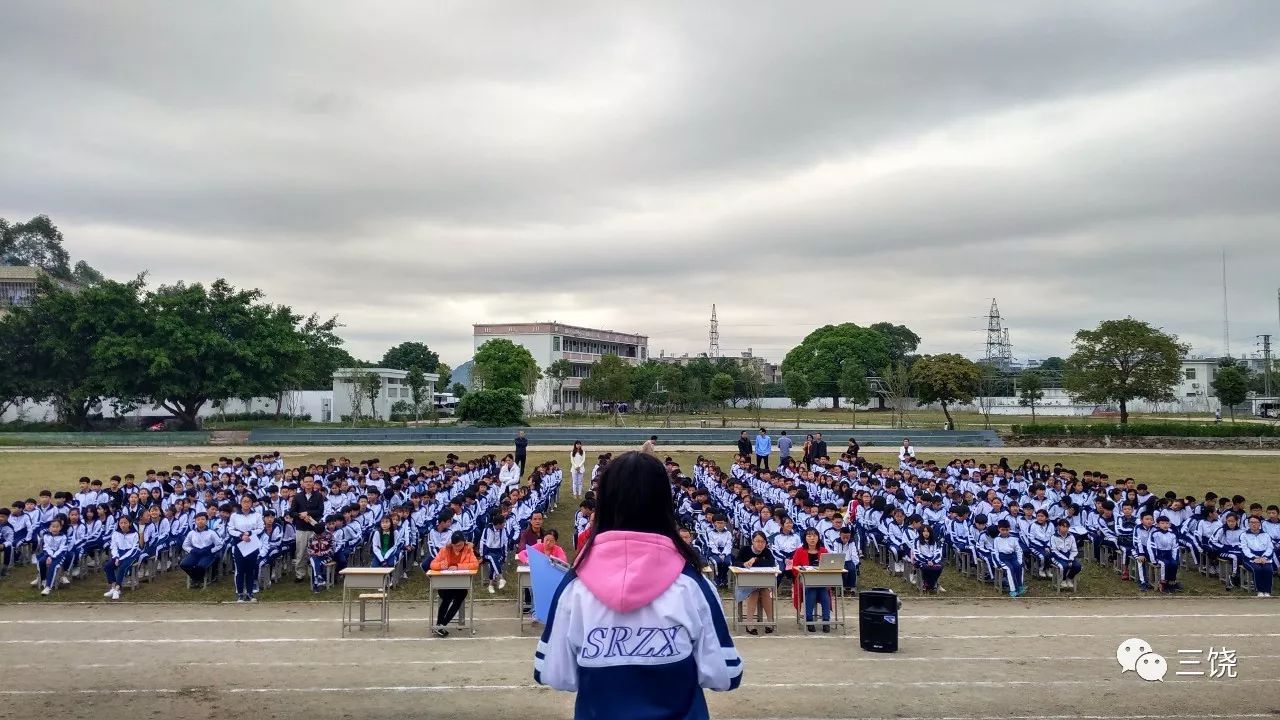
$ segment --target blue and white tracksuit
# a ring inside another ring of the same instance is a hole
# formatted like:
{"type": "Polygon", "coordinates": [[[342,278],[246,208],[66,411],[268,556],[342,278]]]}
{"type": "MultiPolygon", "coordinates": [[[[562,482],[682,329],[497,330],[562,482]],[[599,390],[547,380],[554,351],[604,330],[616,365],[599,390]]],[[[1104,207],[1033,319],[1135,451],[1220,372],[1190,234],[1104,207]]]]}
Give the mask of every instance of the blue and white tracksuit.
{"type": "Polygon", "coordinates": [[[1180,548],[1178,535],[1170,530],[1163,530],[1156,529],[1151,532],[1146,540],[1147,555],[1152,567],[1159,571],[1158,582],[1170,584],[1176,582],[1179,563],[1179,552],[1180,548]]]}
{"type": "Polygon", "coordinates": [[[47,588],[53,588],[60,569],[69,561],[72,548],[71,538],[64,532],[56,535],[46,532],[41,536],[40,549],[35,555],[41,584],[47,588]]]}
{"type": "Polygon", "coordinates": [[[110,557],[102,567],[108,583],[114,586],[122,586],[130,568],[142,557],[139,534],[135,531],[126,533],[117,529],[112,534],[110,542],[110,557]]]}
{"type": "Polygon", "coordinates": [[[1240,540],[1240,549],[1246,565],[1253,573],[1257,592],[1271,594],[1273,585],[1273,570],[1276,556],[1274,544],[1268,533],[1264,531],[1255,532],[1249,531],[1242,534],[1240,540]],[[1254,562],[1255,559],[1263,559],[1265,563],[1254,562]]]}
{"type": "Polygon", "coordinates": [[[534,681],[557,689],[577,692],[574,718],[619,720],[665,717],[701,720],[709,717],[703,689],[724,691],[738,688],[744,667],[732,640],[715,587],[687,562],[667,537],[647,533],[612,531],[595,536],[592,550],[584,563],[565,577],[553,598],[550,615],[535,652],[534,681]]]}

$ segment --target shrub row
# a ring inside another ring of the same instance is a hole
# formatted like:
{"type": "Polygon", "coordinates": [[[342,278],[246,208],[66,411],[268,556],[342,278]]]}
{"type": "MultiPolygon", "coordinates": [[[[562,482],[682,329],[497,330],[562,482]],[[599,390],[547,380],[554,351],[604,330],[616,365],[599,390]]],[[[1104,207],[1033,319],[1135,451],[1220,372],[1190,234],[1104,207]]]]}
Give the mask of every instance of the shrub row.
{"type": "Polygon", "coordinates": [[[1112,423],[1064,424],[1055,423],[1014,425],[1011,432],[1015,435],[1048,437],[1071,436],[1089,436],[1093,437],[1112,436],[1177,437],[1280,437],[1280,424],[1246,423],[1145,422],[1124,424],[1112,423]]]}

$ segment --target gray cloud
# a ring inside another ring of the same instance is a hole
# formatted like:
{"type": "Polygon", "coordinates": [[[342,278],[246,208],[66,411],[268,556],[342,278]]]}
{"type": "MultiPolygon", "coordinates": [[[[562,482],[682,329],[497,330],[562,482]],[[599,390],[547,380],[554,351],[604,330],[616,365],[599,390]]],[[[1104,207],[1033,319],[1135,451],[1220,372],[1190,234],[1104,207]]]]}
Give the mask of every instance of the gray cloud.
{"type": "Polygon", "coordinates": [[[425,339],[455,364],[469,357],[473,322],[551,319],[649,333],[655,350],[695,353],[704,347],[709,304],[718,303],[724,348],[779,357],[815,325],[839,321],[908,323],[931,351],[981,352],[983,316],[992,296],[999,298],[1020,356],[1062,354],[1076,328],[1128,313],[1168,328],[1207,353],[1221,351],[1219,251],[1231,257],[1232,350],[1251,349],[1254,334],[1275,331],[1280,229],[1280,6],[1260,0],[1225,5],[1209,2],[873,5],[825,4],[647,3],[642,5],[347,3],[168,3],[18,2],[5,7],[6,41],[1,47],[0,216],[21,218],[47,212],[62,226],[72,252],[122,278],[148,268],[156,282],[224,276],[301,310],[340,315],[353,352],[373,359],[399,339],[425,339]]]}

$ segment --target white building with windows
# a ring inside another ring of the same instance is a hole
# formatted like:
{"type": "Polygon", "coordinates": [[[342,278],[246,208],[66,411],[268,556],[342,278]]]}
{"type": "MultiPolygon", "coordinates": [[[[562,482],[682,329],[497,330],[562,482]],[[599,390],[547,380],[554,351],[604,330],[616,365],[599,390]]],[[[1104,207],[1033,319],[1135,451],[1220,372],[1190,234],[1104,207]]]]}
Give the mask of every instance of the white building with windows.
{"type": "Polygon", "coordinates": [[[1186,358],[1181,363],[1179,384],[1174,391],[1177,405],[1176,412],[1212,412],[1220,408],[1220,404],[1211,385],[1215,377],[1219,362],[1218,358],[1186,358]]]}
{"type": "MultiPolygon", "coordinates": [[[[584,400],[579,393],[581,380],[590,375],[590,366],[607,354],[617,355],[625,362],[637,365],[648,360],[648,337],[643,335],[565,325],[557,322],[537,323],[485,324],[473,325],[474,349],[478,351],[483,344],[494,339],[506,339],[529,350],[541,370],[545,371],[554,362],[561,359],[569,360],[573,366],[573,376],[563,383],[564,410],[585,410],[584,400]]],[[[533,412],[553,412],[561,408],[557,383],[544,377],[535,388],[531,399],[533,412]]]]}
{"type": "MultiPolygon", "coordinates": [[[[412,404],[412,393],[406,381],[409,371],[387,368],[340,368],[334,372],[332,407],[322,414],[322,422],[341,422],[343,418],[350,418],[358,397],[361,409],[361,417],[368,418],[372,416],[385,420],[389,418],[395,403],[402,401],[412,404]],[[359,393],[354,381],[356,374],[363,372],[373,373],[378,376],[380,383],[371,414],[369,397],[359,393]]],[[[423,403],[431,402],[435,394],[435,385],[439,378],[439,374],[423,373],[428,385],[423,392],[423,403]]]]}

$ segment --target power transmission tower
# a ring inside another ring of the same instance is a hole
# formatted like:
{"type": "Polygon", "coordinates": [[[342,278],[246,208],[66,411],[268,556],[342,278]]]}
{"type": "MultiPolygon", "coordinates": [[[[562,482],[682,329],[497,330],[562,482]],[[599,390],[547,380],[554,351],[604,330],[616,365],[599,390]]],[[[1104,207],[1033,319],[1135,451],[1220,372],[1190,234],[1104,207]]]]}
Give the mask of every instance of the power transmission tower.
{"type": "Polygon", "coordinates": [[[994,366],[999,363],[1003,353],[1002,349],[1005,339],[1002,327],[1002,322],[996,299],[993,297],[988,316],[988,322],[985,360],[987,364],[994,366]]]}
{"type": "Polygon", "coordinates": [[[713,359],[720,357],[718,322],[716,312],[716,307],[713,303],[710,323],[709,342],[709,353],[708,357],[713,359]]]}
{"type": "Polygon", "coordinates": [[[1266,397],[1272,397],[1271,369],[1272,365],[1271,356],[1271,334],[1264,334],[1257,336],[1261,341],[1263,351],[1264,363],[1264,393],[1266,397]]]}
{"type": "Polygon", "coordinates": [[[1000,370],[1005,371],[1011,370],[1012,365],[1012,348],[1009,336],[1009,329],[1006,327],[1002,329],[1002,336],[1000,352],[1000,370]]]}

